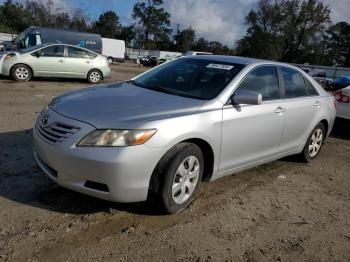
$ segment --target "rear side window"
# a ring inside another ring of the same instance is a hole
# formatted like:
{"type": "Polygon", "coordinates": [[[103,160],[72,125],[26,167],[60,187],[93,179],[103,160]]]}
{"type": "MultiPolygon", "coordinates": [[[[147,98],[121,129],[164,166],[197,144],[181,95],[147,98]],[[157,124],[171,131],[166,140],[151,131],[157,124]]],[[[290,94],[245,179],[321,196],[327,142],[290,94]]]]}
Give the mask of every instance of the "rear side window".
{"type": "Polygon", "coordinates": [[[307,95],[306,90],[306,88],[304,78],[300,73],[295,70],[288,68],[282,67],[281,70],[283,77],[284,81],[285,93],[285,97],[288,98],[292,98],[303,97],[307,95]]]}
{"type": "Polygon", "coordinates": [[[68,47],[68,57],[73,58],[85,58],[92,59],[96,57],[97,55],[93,53],[83,49],[72,47],[68,47]]]}
{"type": "Polygon", "coordinates": [[[280,97],[279,83],[276,68],[273,66],[262,66],[252,71],[245,77],[243,81],[239,86],[237,90],[254,91],[259,93],[262,95],[263,101],[270,100],[279,99],[280,97]]]}
{"type": "Polygon", "coordinates": [[[63,57],[64,55],[64,46],[60,46],[58,45],[56,46],[52,46],[39,50],[40,56],[47,57],[63,57]]]}
{"type": "Polygon", "coordinates": [[[305,79],[306,88],[307,92],[307,96],[317,96],[319,95],[317,91],[313,85],[308,81],[305,79]]]}

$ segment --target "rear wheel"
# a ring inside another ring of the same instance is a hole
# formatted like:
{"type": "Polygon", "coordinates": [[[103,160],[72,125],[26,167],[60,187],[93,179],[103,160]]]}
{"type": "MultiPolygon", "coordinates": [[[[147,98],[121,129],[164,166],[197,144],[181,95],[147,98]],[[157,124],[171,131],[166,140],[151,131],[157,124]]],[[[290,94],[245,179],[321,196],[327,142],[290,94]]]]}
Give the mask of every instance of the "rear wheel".
{"type": "Polygon", "coordinates": [[[15,65],[12,69],[11,74],[12,78],[17,81],[29,81],[32,77],[32,73],[31,69],[27,66],[23,64],[18,64],[20,65],[15,65]]]}
{"type": "Polygon", "coordinates": [[[95,84],[99,83],[102,79],[102,73],[98,70],[94,70],[96,69],[92,70],[88,73],[88,77],[87,78],[90,83],[95,84]]]}
{"type": "Polygon", "coordinates": [[[317,157],[321,150],[326,135],[325,132],[325,128],[323,124],[319,123],[313,130],[310,135],[305,146],[301,156],[305,162],[310,162],[317,157]]]}
{"type": "Polygon", "coordinates": [[[204,162],[203,155],[199,147],[191,143],[180,143],[171,150],[163,157],[156,170],[159,181],[160,187],[157,193],[157,202],[163,207],[166,212],[171,214],[180,212],[183,210],[193,201],[200,186],[203,174],[204,162]]]}

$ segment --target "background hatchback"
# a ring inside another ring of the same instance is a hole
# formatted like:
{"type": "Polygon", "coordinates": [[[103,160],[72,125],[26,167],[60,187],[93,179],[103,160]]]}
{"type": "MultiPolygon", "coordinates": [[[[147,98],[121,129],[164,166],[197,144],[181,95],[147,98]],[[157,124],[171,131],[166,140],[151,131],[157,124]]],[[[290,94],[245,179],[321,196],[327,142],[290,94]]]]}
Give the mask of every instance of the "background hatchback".
{"type": "Polygon", "coordinates": [[[305,162],[316,158],[333,125],[335,116],[334,98],[327,93],[308,75],[300,69],[286,64],[236,57],[214,56],[181,57],[157,67],[127,82],[72,91],[54,99],[40,114],[34,128],[34,144],[36,160],[47,175],[59,185],[99,198],[120,202],[144,201],[154,196],[167,213],[180,212],[191,203],[202,181],[209,181],[290,155],[299,154],[305,162]]]}
{"type": "Polygon", "coordinates": [[[18,81],[28,81],[33,77],[54,77],[71,78],[86,79],[91,83],[99,83],[102,79],[110,77],[111,71],[107,58],[99,54],[86,49],[68,45],[58,44],[53,44],[51,45],[41,45],[29,48],[16,52],[11,52],[4,54],[3,60],[0,74],[7,76],[12,76],[12,78],[18,81]]]}

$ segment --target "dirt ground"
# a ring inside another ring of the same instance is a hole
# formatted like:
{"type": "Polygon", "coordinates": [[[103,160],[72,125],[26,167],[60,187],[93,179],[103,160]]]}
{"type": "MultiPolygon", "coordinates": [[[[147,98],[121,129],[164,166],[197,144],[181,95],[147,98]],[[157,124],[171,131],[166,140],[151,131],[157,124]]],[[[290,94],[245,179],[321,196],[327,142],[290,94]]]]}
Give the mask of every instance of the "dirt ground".
{"type": "MultiPolygon", "coordinates": [[[[89,85],[85,82],[66,80],[37,80],[26,83],[17,83],[7,79],[0,79],[0,261],[227,261],[350,261],[350,124],[338,125],[326,143],[318,159],[310,164],[300,163],[291,158],[278,161],[203,185],[200,196],[187,210],[180,214],[168,216],[158,214],[155,207],[145,203],[127,204],[118,204],[96,199],[64,189],[51,182],[36,165],[32,153],[32,125],[37,114],[53,97],[67,90],[80,88],[89,85]]],[[[106,82],[114,82],[129,78],[145,70],[130,64],[113,66],[113,78],[106,82]]]]}

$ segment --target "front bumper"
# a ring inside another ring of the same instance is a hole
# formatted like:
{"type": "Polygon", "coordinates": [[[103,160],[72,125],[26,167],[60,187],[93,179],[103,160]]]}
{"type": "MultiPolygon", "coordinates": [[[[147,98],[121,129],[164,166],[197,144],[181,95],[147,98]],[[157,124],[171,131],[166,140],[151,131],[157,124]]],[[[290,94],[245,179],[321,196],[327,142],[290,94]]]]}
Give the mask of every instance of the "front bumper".
{"type": "Polygon", "coordinates": [[[146,200],[150,181],[153,171],[163,153],[161,148],[152,148],[145,145],[129,147],[122,147],[118,148],[108,147],[103,148],[91,147],[76,147],[75,144],[86,135],[95,129],[93,126],[61,115],[52,110],[48,110],[51,123],[63,123],[80,128],[78,132],[59,142],[55,143],[46,140],[38,130],[38,126],[41,120],[43,112],[39,117],[33,130],[34,140],[34,154],[37,162],[44,172],[49,177],[58,184],[66,188],[99,198],[116,202],[137,202],[146,200]]]}

